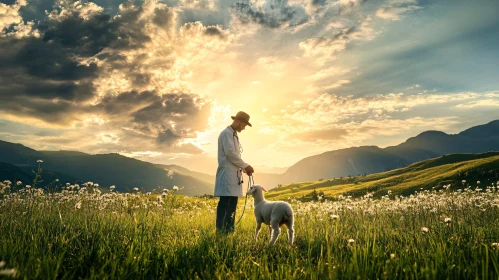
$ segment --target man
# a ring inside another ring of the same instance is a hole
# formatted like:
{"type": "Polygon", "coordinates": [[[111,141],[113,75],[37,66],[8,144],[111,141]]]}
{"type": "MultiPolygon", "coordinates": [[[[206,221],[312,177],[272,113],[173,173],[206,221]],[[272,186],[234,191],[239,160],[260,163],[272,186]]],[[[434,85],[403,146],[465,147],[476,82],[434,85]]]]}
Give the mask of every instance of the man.
{"type": "Polygon", "coordinates": [[[243,196],[242,187],[243,171],[250,177],[255,170],[241,159],[242,148],[239,142],[238,133],[245,129],[246,125],[252,126],[249,122],[250,117],[247,113],[240,111],[236,115],[231,117],[233,120],[232,124],[221,132],[218,139],[218,166],[217,170],[214,195],[220,197],[217,209],[216,225],[217,231],[224,233],[234,232],[235,214],[238,198],[243,196]]]}

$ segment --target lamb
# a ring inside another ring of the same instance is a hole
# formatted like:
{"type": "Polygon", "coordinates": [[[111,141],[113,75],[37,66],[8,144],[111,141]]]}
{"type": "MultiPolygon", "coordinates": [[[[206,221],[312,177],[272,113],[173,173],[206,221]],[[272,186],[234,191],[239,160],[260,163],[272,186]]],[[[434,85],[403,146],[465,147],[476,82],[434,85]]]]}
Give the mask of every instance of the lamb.
{"type": "Polygon", "coordinates": [[[263,193],[266,189],[259,185],[254,185],[247,191],[247,195],[252,195],[254,199],[254,205],[255,207],[254,212],[257,224],[255,234],[255,241],[257,240],[262,222],[269,226],[271,240],[269,245],[273,245],[276,241],[280,233],[280,228],[282,225],[286,225],[288,232],[288,243],[291,247],[293,243],[294,235],[294,226],[293,228],[294,220],[293,211],[290,205],[283,201],[278,201],[272,202],[265,200],[263,193]]]}

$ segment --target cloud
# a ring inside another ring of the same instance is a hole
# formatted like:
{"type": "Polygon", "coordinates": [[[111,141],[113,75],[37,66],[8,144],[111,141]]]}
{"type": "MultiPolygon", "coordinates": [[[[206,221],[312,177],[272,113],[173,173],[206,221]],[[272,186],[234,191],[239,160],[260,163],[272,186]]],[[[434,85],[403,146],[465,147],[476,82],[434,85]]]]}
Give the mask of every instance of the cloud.
{"type": "MultiPolygon", "coordinates": [[[[100,151],[111,151],[136,150],[148,145],[166,153],[199,153],[203,151],[184,140],[196,138],[197,132],[207,130],[212,100],[191,92],[186,81],[196,67],[209,62],[231,42],[232,34],[219,26],[204,26],[198,22],[188,23],[179,27],[176,10],[155,1],[146,1],[139,6],[128,2],[119,5],[116,15],[107,14],[103,8],[93,3],[68,2],[47,12],[47,17],[36,26],[36,32],[20,37],[11,35],[17,32],[15,28],[10,28],[5,36],[0,36],[0,82],[6,86],[0,87],[0,116],[16,121],[42,122],[49,126],[66,129],[79,128],[83,134],[88,130],[100,135],[99,145],[80,142],[77,130],[65,138],[39,138],[46,143],[65,143],[66,139],[73,139],[73,145],[100,151]]],[[[16,17],[16,24],[21,25],[22,20],[16,17]]]]}
{"type": "Polygon", "coordinates": [[[385,6],[381,8],[376,11],[376,16],[383,19],[394,20],[400,20],[402,15],[409,12],[421,9],[422,7],[418,6],[418,0],[392,0],[385,6]]]}
{"type": "Polygon", "coordinates": [[[306,23],[309,19],[304,7],[298,5],[294,6],[290,6],[287,1],[267,1],[261,6],[251,5],[247,3],[237,2],[233,5],[234,14],[241,24],[255,23],[265,27],[275,29],[279,28],[296,27],[306,23]]]}
{"type": "Polygon", "coordinates": [[[359,22],[351,23],[349,27],[335,28],[333,35],[327,35],[309,38],[299,43],[299,48],[304,51],[305,57],[317,57],[317,61],[320,65],[324,64],[328,61],[336,58],[335,54],[345,50],[350,42],[354,40],[373,40],[380,32],[375,32],[371,25],[372,21],[372,17],[365,17],[359,22]]]}

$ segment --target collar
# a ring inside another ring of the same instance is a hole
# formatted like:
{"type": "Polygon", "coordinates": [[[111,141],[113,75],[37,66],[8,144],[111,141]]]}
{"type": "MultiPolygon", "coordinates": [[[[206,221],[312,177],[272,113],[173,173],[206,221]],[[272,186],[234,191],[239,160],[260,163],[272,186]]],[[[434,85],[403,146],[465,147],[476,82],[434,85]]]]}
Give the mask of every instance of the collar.
{"type": "Polygon", "coordinates": [[[239,136],[237,135],[237,131],[234,130],[230,124],[228,127],[233,133],[233,136],[237,136],[235,137],[239,136]]]}

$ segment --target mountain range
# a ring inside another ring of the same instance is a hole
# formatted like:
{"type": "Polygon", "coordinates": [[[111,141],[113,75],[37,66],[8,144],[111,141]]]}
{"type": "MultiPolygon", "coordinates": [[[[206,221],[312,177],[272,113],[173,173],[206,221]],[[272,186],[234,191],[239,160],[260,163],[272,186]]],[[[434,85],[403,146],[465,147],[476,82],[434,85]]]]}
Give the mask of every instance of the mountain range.
{"type": "MultiPolygon", "coordinates": [[[[183,187],[180,192],[186,195],[212,194],[215,179],[213,175],[193,171],[177,165],[165,165],[149,163],[114,153],[93,155],[75,151],[38,151],[22,145],[0,140],[0,180],[20,180],[24,182],[32,180],[37,167],[37,160],[41,159],[43,186],[57,178],[63,183],[70,183],[92,181],[104,187],[115,185],[117,191],[131,191],[135,186],[145,191],[160,190],[164,188],[170,189],[175,185],[183,187]]],[[[282,174],[255,173],[255,183],[263,185],[270,189],[282,184],[305,181],[370,174],[401,168],[413,163],[447,154],[460,153],[478,153],[492,151],[499,151],[499,119],[486,124],[473,127],[456,134],[449,134],[439,131],[427,131],[408,139],[399,145],[382,148],[375,146],[362,146],[330,151],[302,159],[290,167],[282,174]]]]}

